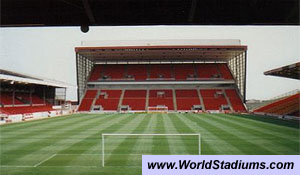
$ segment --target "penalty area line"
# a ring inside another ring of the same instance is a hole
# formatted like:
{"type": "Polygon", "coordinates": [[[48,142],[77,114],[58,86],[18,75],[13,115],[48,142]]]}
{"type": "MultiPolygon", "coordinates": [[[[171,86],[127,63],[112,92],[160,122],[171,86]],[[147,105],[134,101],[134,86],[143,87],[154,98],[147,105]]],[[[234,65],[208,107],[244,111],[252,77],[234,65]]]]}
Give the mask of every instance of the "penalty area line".
{"type": "Polygon", "coordinates": [[[49,157],[34,165],[34,167],[36,167],[40,165],[49,160],[57,155],[58,154],[54,154],[49,157]]]}

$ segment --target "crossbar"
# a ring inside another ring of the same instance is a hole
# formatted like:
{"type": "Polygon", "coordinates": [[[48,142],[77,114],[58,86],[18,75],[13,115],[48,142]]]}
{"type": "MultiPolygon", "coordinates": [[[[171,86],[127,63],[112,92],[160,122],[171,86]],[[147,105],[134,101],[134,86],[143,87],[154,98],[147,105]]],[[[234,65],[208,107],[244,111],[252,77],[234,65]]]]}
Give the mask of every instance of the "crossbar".
{"type": "Polygon", "coordinates": [[[102,165],[104,168],[105,164],[105,160],[104,162],[105,154],[105,136],[198,136],[198,147],[199,155],[201,155],[201,135],[200,133],[184,134],[124,134],[108,133],[102,133],[102,165]]]}

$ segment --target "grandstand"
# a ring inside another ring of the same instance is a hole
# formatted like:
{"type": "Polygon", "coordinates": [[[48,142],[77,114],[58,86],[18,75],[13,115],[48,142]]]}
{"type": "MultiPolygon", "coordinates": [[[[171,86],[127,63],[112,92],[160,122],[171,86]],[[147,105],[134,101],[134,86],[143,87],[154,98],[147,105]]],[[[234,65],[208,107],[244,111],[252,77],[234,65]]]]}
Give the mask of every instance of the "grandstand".
{"type": "Polygon", "coordinates": [[[65,102],[65,89],[69,86],[64,83],[47,79],[40,78],[1,69],[0,72],[0,107],[1,123],[13,122],[24,121],[30,119],[40,118],[61,115],[62,113],[57,111],[57,106],[59,106],[65,102]]]}
{"type": "Polygon", "coordinates": [[[212,112],[247,112],[243,102],[245,102],[246,64],[247,46],[240,45],[240,40],[213,40],[209,42],[201,41],[201,45],[166,45],[144,46],[121,46],[99,47],[76,47],[78,94],[80,104],[78,111],[118,112],[125,111],[139,112],[162,108],[166,109],[170,112],[187,112],[191,111],[212,112]]]}
{"type": "Polygon", "coordinates": [[[65,93],[57,93],[59,89],[65,89],[68,85],[63,83],[6,71],[1,75],[1,110],[9,111],[11,107],[16,114],[11,113],[4,119],[5,123],[31,119],[29,117],[50,119],[0,125],[0,174],[56,174],[67,175],[76,173],[83,174],[113,174],[140,175],[142,171],[142,155],[210,155],[299,155],[299,123],[292,121],[287,121],[247,114],[239,114],[247,111],[243,103],[245,99],[246,53],[248,47],[239,45],[238,40],[232,43],[223,41],[213,45],[148,46],[98,47],[76,47],[77,74],[79,105],[77,110],[81,113],[52,118],[48,117],[64,114],[57,110],[60,104],[64,104],[65,93]],[[26,109],[31,109],[29,114],[26,109]],[[39,107],[39,111],[34,110],[39,107]]]}
{"type": "MultiPolygon", "coordinates": [[[[265,105],[260,106],[253,110],[253,112],[263,114],[269,115],[273,115],[288,118],[292,118],[296,117],[295,119],[299,120],[300,115],[299,111],[300,107],[299,98],[300,100],[300,94],[299,90],[294,90],[292,91],[284,94],[278,97],[271,102],[265,105]]],[[[299,80],[300,78],[300,62],[274,69],[264,72],[265,75],[269,75],[282,77],[299,80]]]]}

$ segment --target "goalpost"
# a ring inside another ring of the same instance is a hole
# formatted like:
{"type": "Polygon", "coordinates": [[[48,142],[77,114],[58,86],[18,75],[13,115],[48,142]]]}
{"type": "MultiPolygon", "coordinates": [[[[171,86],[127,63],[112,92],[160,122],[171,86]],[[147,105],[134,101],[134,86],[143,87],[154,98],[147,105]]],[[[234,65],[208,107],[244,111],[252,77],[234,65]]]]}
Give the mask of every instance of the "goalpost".
{"type": "Polygon", "coordinates": [[[201,155],[201,135],[200,133],[188,134],[118,134],[102,133],[102,165],[104,168],[105,164],[105,136],[196,136],[198,139],[198,154],[201,155]]]}

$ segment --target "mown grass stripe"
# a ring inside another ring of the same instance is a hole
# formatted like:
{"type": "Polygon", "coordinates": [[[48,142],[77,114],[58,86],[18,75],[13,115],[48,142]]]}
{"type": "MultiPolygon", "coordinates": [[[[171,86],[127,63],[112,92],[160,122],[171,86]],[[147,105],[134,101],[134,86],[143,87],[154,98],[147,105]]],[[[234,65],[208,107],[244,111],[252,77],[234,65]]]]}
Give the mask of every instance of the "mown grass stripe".
{"type": "MultiPolygon", "coordinates": [[[[112,151],[106,161],[106,165],[114,165],[121,166],[128,165],[132,166],[132,162],[130,165],[129,161],[131,156],[130,154],[133,150],[133,149],[136,145],[139,139],[139,136],[126,136],[118,146],[113,150],[112,151]],[[116,158],[117,157],[113,155],[115,154],[119,154],[123,153],[129,153],[122,156],[119,156],[116,158]]],[[[129,133],[143,133],[146,129],[147,125],[149,124],[150,118],[151,117],[143,116],[136,116],[143,118],[142,121],[129,133]]]]}
{"type": "Polygon", "coordinates": [[[188,128],[187,130],[199,133],[201,134],[201,154],[207,155],[222,154],[225,152],[231,152],[242,153],[237,149],[233,147],[226,142],[222,140],[219,139],[215,134],[210,131],[209,131],[201,126],[201,120],[202,120],[204,116],[199,114],[197,118],[198,122],[196,122],[192,121],[187,118],[190,114],[176,114],[179,115],[178,119],[182,122],[178,125],[183,126],[185,127],[183,128],[188,128]],[[222,145],[222,147],[216,146],[218,145],[222,145]]]}
{"type": "MultiPolygon", "coordinates": [[[[76,126],[79,124],[84,124],[85,122],[89,122],[89,120],[94,119],[98,119],[99,117],[93,115],[93,116],[88,120],[82,116],[78,118],[74,118],[71,120],[67,120],[57,124],[57,125],[53,127],[57,129],[56,130],[47,131],[49,130],[42,130],[38,132],[34,132],[33,135],[27,136],[28,137],[22,136],[24,137],[20,138],[17,136],[16,135],[15,139],[9,139],[9,143],[3,144],[1,142],[2,147],[1,148],[2,153],[7,152],[5,151],[20,149],[25,148],[23,147],[27,145],[31,145],[34,143],[38,143],[43,139],[49,139],[51,135],[52,136],[55,136],[55,134],[57,138],[58,131],[60,133],[66,132],[71,129],[68,128],[76,126]]],[[[106,114],[105,117],[104,115],[102,119],[104,119],[106,118],[106,114]]],[[[44,124],[43,126],[46,127],[48,126],[44,124]]]]}
{"type": "MultiPolygon", "coordinates": [[[[196,132],[180,120],[178,114],[171,114],[170,113],[169,118],[171,122],[171,126],[175,127],[176,133],[184,134],[185,133],[189,134],[193,133],[200,134],[202,133],[196,131],[196,132]]],[[[185,149],[186,149],[186,154],[192,154],[196,155],[199,154],[198,149],[198,137],[194,136],[182,136],[180,137],[185,149]]],[[[202,137],[202,147],[207,147],[209,148],[205,140],[202,137]]]]}
{"type": "Polygon", "coordinates": [[[245,128],[234,125],[231,123],[225,120],[222,120],[222,116],[218,117],[211,113],[208,121],[213,124],[217,127],[221,128],[225,130],[229,133],[233,135],[241,140],[246,140],[248,143],[252,148],[258,149],[262,152],[259,154],[269,154],[273,155],[274,154],[279,154],[268,146],[266,144],[265,140],[260,138],[253,134],[253,132],[249,132],[245,131],[247,129],[245,128]],[[259,143],[253,140],[255,139],[259,139],[260,141],[259,143]]]}
{"type": "MultiPolygon", "coordinates": [[[[199,147],[198,146],[198,136],[168,136],[166,137],[170,145],[169,144],[170,151],[172,155],[181,154],[179,155],[186,154],[198,154],[197,149],[194,149],[199,147]],[[190,151],[190,145],[193,144],[194,142],[194,147],[193,146],[194,151],[190,151]]],[[[171,115],[163,115],[163,118],[165,122],[165,126],[167,131],[169,131],[166,133],[173,134],[178,134],[176,133],[184,134],[184,132],[178,131],[178,124],[176,129],[174,122],[174,114],[169,114],[171,115]]]]}
{"type": "MultiPolygon", "coordinates": [[[[254,144],[253,144],[245,139],[240,138],[237,136],[220,127],[215,126],[214,124],[209,121],[210,114],[202,114],[205,116],[205,120],[201,120],[202,127],[212,132],[220,139],[224,140],[224,141],[229,143],[231,146],[235,147],[245,154],[272,154],[272,152],[254,144]],[[257,151],[258,149],[259,151],[259,152],[257,151]]],[[[193,121],[198,122],[194,113],[187,118],[193,121]]],[[[223,154],[227,154],[229,153],[225,153],[223,154]]]]}
{"type": "Polygon", "coordinates": [[[3,132],[11,130],[12,131],[28,128],[33,127],[40,126],[38,125],[53,123],[51,122],[57,123],[61,121],[71,119],[69,118],[84,116],[83,114],[72,114],[74,115],[69,115],[57,117],[46,118],[44,119],[34,120],[17,123],[13,123],[2,125],[0,125],[0,132],[3,132]]]}
{"type": "Polygon", "coordinates": [[[299,136],[299,130],[300,129],[285,127],[287,126],[276,125],[276,124],[264,122],[259,120],[251,119],[248,117],[242,117],[241,115],[237,115],[227,114],[228,115],[223,115],[230,119],[230,121],[232,120],[237,121],[244,125],[246,125],[264,130],[268,131],[269,132],[273,134],[271,135],[275,135],[279,137],[281,137],[279,136],[292,140],[298,140],[299,136]],[[297,133],[298,133],[298,134],[294,134],[297,133]]]}
{"type": "MultiPolygon", "coordinates": [[[[168,155],[171,153],[170,150],[168,141],[166,137],[164,136],[155,136],[155,137],[152,144],[153,146],[151,151],[153,155],[168,155]]],[[[155,114],[152,116],[156,118],[155,133],[160,134],[164,134],[166,133],[165,124],[163,119],[163,115],[161,114],[155,114]]]]}
{"type": "Polygon", "coordinates": [[[254,115],[242,114],[230,114],[233,115],[238,116],[238,117],[247,119],[257,123],[266,124],[270,126],[277,127],[288,130],[291,130],[300,129],[300,126],[298,122],[285,120],[272,118],[270,117],[258,116],[254,115]]]}
{"type": "Polygon", "coordinates": [[[241,133],[254,135],[252,136],[254,137],[249,138],[250,142],[253,139],[260,139],[261,141],[260,145],[266,145],[266,147],[272,147],[272,149],[276,152],[277,149],[277,154],[286,154],[290,153],[299,152],[299,140],[293,140],[285,139],[285,137],[280,137],[276,135],[268,134],[272,132],[267,130],[262,131],[254,128],[246,124],[238,122],[234,120],[229,120],[223,115],[212,115],[214,119],[219,120],[223,120],[221,121],[227,125],[225,126],[229,126],[233,128],[234,128],[241,133]],[[276,143],[276,147],[273,147],[274,143],[276,143]]]}
{"type": "Polygon", "coordinates": [[[76,129],[81,129],[85,128],[86,129],[91,127],[96,121],[107,122],[113,119],[111,118],[104,118],[98,117],[100,118],[95,118],[88,120],[82,122],[71,126],[63,126],[68,128],[68,130],[72,130],[75,132],[67,133],[65,132],[67,131],[61,132],[58,128],[57,132],[53,133],[45,138],[43,138],[34,142],[25,144],[23,147],[11,150],[8,151],[3,153],[2,155],[7,155],[5,156],[1,156],[2,162],[2,163],[9,164],[12,162],[22,160],[23,157],[28,156],[34,155],[35,153],[52,145],[54,145],[58,142],[62,140],[64,140],[69,136],[71,136],[77,133],[82,132],[82,130],[76,131],[76,129]],[[15,159],[10,159],[8,156],[11,155],[16,155],[14,154],[18,155],[17,160],[15,159]],[[58,137],[57,133],[58,134],[63,135],[63,137],[58,137]]]}
{"type": "MultiPolygon", "coordinates": [[[[120,115],[118,116],[122,119],[120,121],[104,128],[100,129],[96,132],[91,133],[85,138],[71,145],[67,148],[59,151],[58,154],[77,153],[78,155],[79,156],[75,156],[71,159],[65,159],[64,161],[64,165],[68,165],[73,161],[74,161],[79,158],[80,158],[80,154],[82,154],[89,151],[91,149],[96,146],[99,148],[99,154],[101,151],[101,135],[102,133],[106,133],[107,130],[112,130],[116,131],[124,127],[125,127],[125,125],[131,122],[136,118],[132,117],[128,117],[120,115]]],[[[100,161],[96,164],[100,166],[100,161]]]]}
{"type": "MultiPolygon", "coordinates": [[[[58,127],[65,126],[69,126],[74,124],[79,123],[87,119],[86,118],[82,116],[78,117],[66,120],[61,121],[58,123],[53,123],[39,125],[37,129],[37,127],[29,129],[28,127],[26,130],[26,131],[19,133],[21,132],[14,133],[14,135],[10,133],[11,137],[1,137],[1,142],[2,146],[4,146],[8,144],[16,144],[20,141],[26,140],[34,137],[40,135],[43,133],[51,134],[52,132],[56,132],[58,127]]],[[[5,132],[5,136],[6,135],[11,132],[5,132]]]]}
{"type": "MultiPolygon", "coordinates": [[[[39,150],[33,153],[34,156],[40,159],[44,158],[37,155],[44,153],[47,155],[47,154],[56,153],[56,155],[59,151],[68,147],[73,143],[78,142],[78,140],[81,140],[85,138],[78,137],[78,136],[76,133],[88,133],[89,129],[88,127],[82,126],[86,128],[84,129],[80,129],[72,128],[74,129],[73,131],[69,133],[65,133],[63,137],[65,139],[60,140],[54,144],[52,145],[46,146],[39,150]]],[[[103,120],[93,121],[95,123],[90,124],[89,127],[93,128],[98,127],[104,125],[111,125],[116,123],[120,120],[123,119],[119,116],[115,117],[111,116],[104,121],[103,120]],[[101,122],[101,124],[98,123],[101,122]]],[[[30,155],[23,157],[22,159],[26,160],[30,159],[30,155]]],[[[85,137],[87,137],[90,135],[89,134],[85,134],[85,137]]],[[[55,157],[55,161],[57,158],[58,157],[55,157]]],[[[49,162],[44,162],[47,163],[49,162]]]]}

